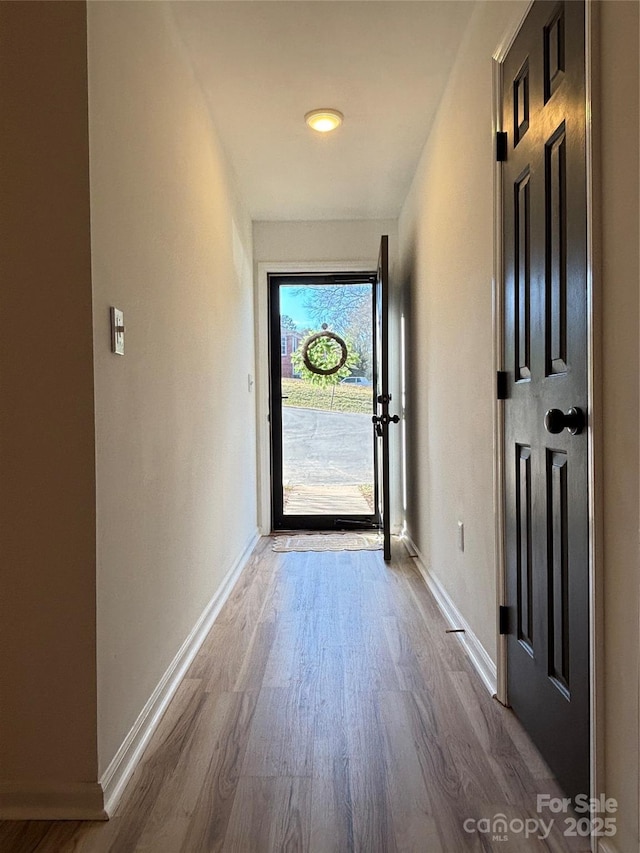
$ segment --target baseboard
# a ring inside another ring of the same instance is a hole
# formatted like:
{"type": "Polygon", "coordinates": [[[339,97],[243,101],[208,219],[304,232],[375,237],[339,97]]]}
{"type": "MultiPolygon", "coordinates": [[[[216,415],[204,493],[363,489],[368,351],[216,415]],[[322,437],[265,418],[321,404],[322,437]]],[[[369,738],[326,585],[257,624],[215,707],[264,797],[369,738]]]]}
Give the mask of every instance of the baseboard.
{"type": "Polygon", "coordinates": [[[229,571],[218,589],[208,604],[161,679],[100,780],[104,794],[104,807],[109,817],[113,814],[122,794],[142,755],[152,735],[188,668],[198,651],[232,590],[256,545],[260,535],[256,530],[240,556],[229,571]]]}
{"type": "Polygon", "coordinates": [[[408,552],[415,560],[416,566],[427,586],[433,595],[447,623],[453,628],[462,628],[464,633],[458,632],[454,635],[462,644],[471,662],[489,693],[493,696],[497,691],[497,669],[496,665],[467,622],[461,614],[443,586],[433,573],[429,571],[420,552],[406,532],[402,536],[402,541],[408,552]]]}
{"type": "Polygon", "coordinates": [[[70,783],[66,784],[18,783],[0,783],[0,819],[5,820],[107,820],[107,814],[103,805],[103,789],[99,783],[70,783]]]}

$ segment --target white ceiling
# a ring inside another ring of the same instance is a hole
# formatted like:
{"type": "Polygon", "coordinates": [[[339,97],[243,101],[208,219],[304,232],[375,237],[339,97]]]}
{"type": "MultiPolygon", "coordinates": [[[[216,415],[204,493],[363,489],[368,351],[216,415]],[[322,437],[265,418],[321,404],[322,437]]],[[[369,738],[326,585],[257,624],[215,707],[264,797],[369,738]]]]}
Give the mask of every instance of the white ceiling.
{"type": "Polygon", "coordinates": [[[310,220],[396,218],[405,198],[448,75],[474,4],[473,0],[259,0],[246,1],[184,0],[171,4],[171,12],[209,102],[211,113],[254,220],[310,220]],[[332,134],[321,135],[305,126],[304,113],[318,107],[335,107],[345,114],[344,125],[332,134]]]}

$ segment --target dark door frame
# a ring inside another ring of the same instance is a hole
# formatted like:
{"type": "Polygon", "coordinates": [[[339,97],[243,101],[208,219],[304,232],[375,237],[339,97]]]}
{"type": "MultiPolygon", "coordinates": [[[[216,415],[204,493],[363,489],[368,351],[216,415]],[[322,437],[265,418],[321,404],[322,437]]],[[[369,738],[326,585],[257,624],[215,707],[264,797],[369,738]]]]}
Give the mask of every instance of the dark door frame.
{"type": "MultiPolygon", "coordinates": [[[[604,738],[603,690],[604,648],[602,538],[603,521],[601,463],[602,457],[601,356],[599,346],[601,322],[600,283],[596,274],[599,251],[596,215],[599,180],[599,164],[595,148],[598,135],[591,116],[599,114],[594,90],[596,59],[598,52],[598,4],[586,0],[585,19],[585,51],[587,126],[586,132],[587,210],[587,327],[589,438],[589,615],[591,722],[591,792],[605,791],[603,754],[604,738]]],[[[506,636],[499,634],[499,607],[506,603],[505,520],[504,488],[505,474],[503,405],[495,395],[494,400],[494,501],[496,525],[496,606],[497,668],[496,698],[508,706],[506,636]]],[[[501,165],[496,161],[494,169],[494,284],[493,288],[494,364],[496,372],[503,370],[504,272],[502,266],[502,227],[504,206],[501,165]]],[[[502,64],[533,3],[531,0],[519,23],[497,48],[493,55],[493,127],[496,132],[503,130],[501,123],[503,86],[502,77],[502,64]]]]}
{"type": "MultiPolygon", "coordinates": [[[[378,524],[378,514],[376,510],[367,515],[342,513],[315,515],[285,516],[282,477],[282,409],[280,396],[281,380],[281,360],[275,355],[281,351],[275,340],[280,341],[280,315],[278,298],[280,286],[290,284],[297,280],[310,284],[328,285],[337,284],[369,284],[371,288],[372,323],[375,322],[375,288],[376,273],[368,270],[351,272],[334,272],[268,273],[269,325],[269,371],[270,375],[269,408],[271,443],[271,517],[273,530],[303,529],[308,530],[335,530],[376,529],[378,524]]],[[[374,507],[378,504],[377,459],[378,450],[371,424],[371,438],[373,451],[374,507]]],[[[376,338],[372,324],[372,360],[376,364],[376,338]]],[[[376,407],[372,400],[372,417],[376,407]]],[[[374,380],[374,400],[376,391],[374,380]]]]}
{"type": "Polygon", "coordinates": [[[248,380],[250,393],[255,387],[256,401],[257,427],[256,435],[258,462],[256,487],[258,499],[258,529],[260,534],[268,536],[272,529],[271,478],[271,457],[269,411],[269,347],[268,278],[270,274],[345,273],[358,272],[365,270],[375,270],[376,258],[366,258],[349,261],[280,261],[258,262],[255,283],[255,331],[256,341],[255,364],[255,376],[249,375],[248,380]]]}

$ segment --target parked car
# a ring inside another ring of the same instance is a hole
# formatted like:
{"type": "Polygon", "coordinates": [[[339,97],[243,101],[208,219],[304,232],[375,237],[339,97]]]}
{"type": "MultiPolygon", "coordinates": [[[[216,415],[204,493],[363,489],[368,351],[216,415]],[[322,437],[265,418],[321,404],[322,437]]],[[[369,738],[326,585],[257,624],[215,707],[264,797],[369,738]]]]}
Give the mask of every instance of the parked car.
{"type": "Polygon", "coordinates": [[[348,384],[362,386],[372,386],[372,381],[364,377],[358,376],[350,376],[341,380],[340,384],[348,384]]]}

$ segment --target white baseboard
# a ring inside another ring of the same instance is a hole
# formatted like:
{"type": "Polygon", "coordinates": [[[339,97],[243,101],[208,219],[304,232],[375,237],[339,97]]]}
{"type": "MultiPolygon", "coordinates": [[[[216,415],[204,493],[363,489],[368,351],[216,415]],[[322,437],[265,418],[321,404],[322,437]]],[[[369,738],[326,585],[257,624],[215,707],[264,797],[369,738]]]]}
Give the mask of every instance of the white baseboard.
{"type": "Polygon", "coordinates": [[[0,783],[0,819],[5,820],[107,820],[107,815],[103,806],[103,791],[101,785],[95,782],[58,784],[26,783],[7,783],[0,783]]]}
{"type": "Polygon", "coordinates": [[[471,662],[489,693],[493,696],[497,691],[497,669],[496,665],[467,622],[461,614],[443,586],[433,573],[429,571],[421,554],[406,531],[402,537],[402,541],[410,555],[415,558],[416,566],[427,586],[433,595],[447,623],[453,628],[461,628],[464,632],[458,632],[454,634],[463,646],[471,662]]]}
{"type": "Polygon", "coordinates": [[[229,571],[218,589],[206,607],[158,684],[100,780],[104,795],[104,805],[107,815],[111,816],[153,733],[192,661],[203,643],[222,607],[228,598],[259,538],[260,533],[256,530],[240,556],[229,571]]]}

